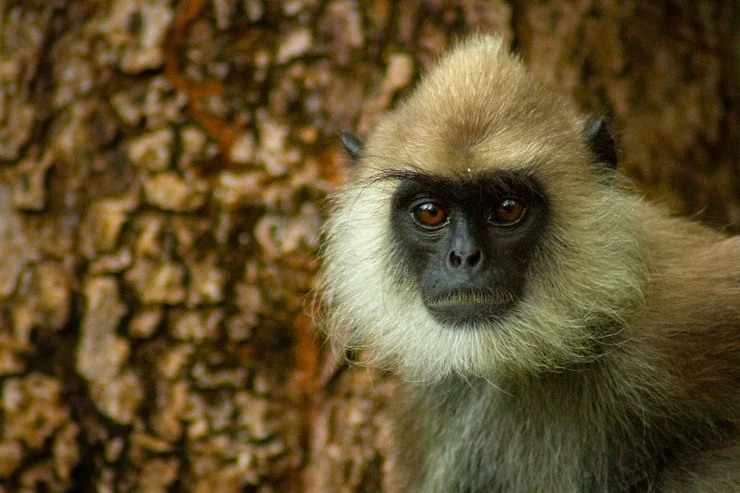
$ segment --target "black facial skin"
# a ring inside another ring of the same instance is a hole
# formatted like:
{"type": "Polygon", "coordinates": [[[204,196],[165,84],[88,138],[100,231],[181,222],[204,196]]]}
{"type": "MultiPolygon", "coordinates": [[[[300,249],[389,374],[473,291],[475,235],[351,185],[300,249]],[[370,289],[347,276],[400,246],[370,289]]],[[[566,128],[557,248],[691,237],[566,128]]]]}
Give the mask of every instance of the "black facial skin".
{"type": "Polygon", "coordinates": [[[392,227],[396,249],[417,279],[426,308],[441,323],[455,327],[467,327],[477,323],[499,319],[518,302],[524,292],[528,269],[538,241],[546,227],[547,203],[541,188],[532,178],[511,173],[498,173],[447,178],[420,173],[404,174],[394,196],[392,227]]]}

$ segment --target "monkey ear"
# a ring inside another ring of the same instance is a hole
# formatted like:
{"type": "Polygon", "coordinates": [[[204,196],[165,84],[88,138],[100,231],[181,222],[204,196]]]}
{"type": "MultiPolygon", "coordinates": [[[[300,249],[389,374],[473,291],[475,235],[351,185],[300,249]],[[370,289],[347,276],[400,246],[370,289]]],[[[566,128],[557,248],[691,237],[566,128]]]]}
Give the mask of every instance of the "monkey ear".
{"type": "Polygon", "coordinates": [[[617,153],[615,143],[606,126],[605,119],[601,116],[592,116],[586,119],[584,127],[584,137],[591,152],[598,162],[606,164],[609,168],[613,170],[617,168],[617,153]]]}
{"type": "Polygon", "coordinates": [[[355,161],[360,158],[363,148],[363,144],[356,136],[351,133],[347,132],[343,132],[341,135],[341,140],[344,147],[347,152],[354,162],[355,161]]]}

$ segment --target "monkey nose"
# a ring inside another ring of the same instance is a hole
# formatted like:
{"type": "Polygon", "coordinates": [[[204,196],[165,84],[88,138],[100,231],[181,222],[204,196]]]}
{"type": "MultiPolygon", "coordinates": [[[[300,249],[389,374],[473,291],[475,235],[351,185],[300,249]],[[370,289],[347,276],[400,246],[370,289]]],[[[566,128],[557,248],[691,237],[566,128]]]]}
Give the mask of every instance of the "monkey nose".
{"type": "Polygon", "coordinates": [[[468,252],[459,252],[454,250],[450,252],[448,259],[448,266],[455,268],[473,268],[480,264],[482,259],[482,252],[478,249],[468,252]]]}

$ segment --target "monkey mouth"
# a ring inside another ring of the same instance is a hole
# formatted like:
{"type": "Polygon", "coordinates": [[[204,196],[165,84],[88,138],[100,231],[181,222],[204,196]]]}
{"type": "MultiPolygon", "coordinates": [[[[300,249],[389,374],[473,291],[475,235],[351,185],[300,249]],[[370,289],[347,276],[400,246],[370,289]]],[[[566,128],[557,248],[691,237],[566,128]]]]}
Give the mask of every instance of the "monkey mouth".
{"type": "Polygon", "coordinates": [[[425,304],[430,313],[441,323],[455,326],[464,325],[469,325],[501,318],[505,311],[515,303],[515,297],[509,293],[498,291],[474,289],[461,289],[447,292],[425,298],[425,304]]]}

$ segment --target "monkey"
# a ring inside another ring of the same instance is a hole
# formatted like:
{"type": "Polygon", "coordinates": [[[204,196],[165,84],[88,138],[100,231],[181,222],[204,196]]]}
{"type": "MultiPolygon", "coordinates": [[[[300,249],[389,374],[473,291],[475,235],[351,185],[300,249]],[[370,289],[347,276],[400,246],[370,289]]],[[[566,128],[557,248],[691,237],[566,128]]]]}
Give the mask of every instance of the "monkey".
{"type": "Polygon", "coordinates": [[[660,205],[646,202],[617,168],[618,151],[603,117],[584,116],[572,101],[537,80],[497,36],[477,35],[464,39],[443,55],[406,98],[381,118],[363,141],[349,133],[341,135],[351,163],[349,180],[332,194],[322,242],[319,288],[321,324],[336,350],[361,355],[359,363],[397,374],[395,441],[396,490],[404,492],[740,491],[740,237],[728,236],[689,219],[674,217],[660,205]]]}

